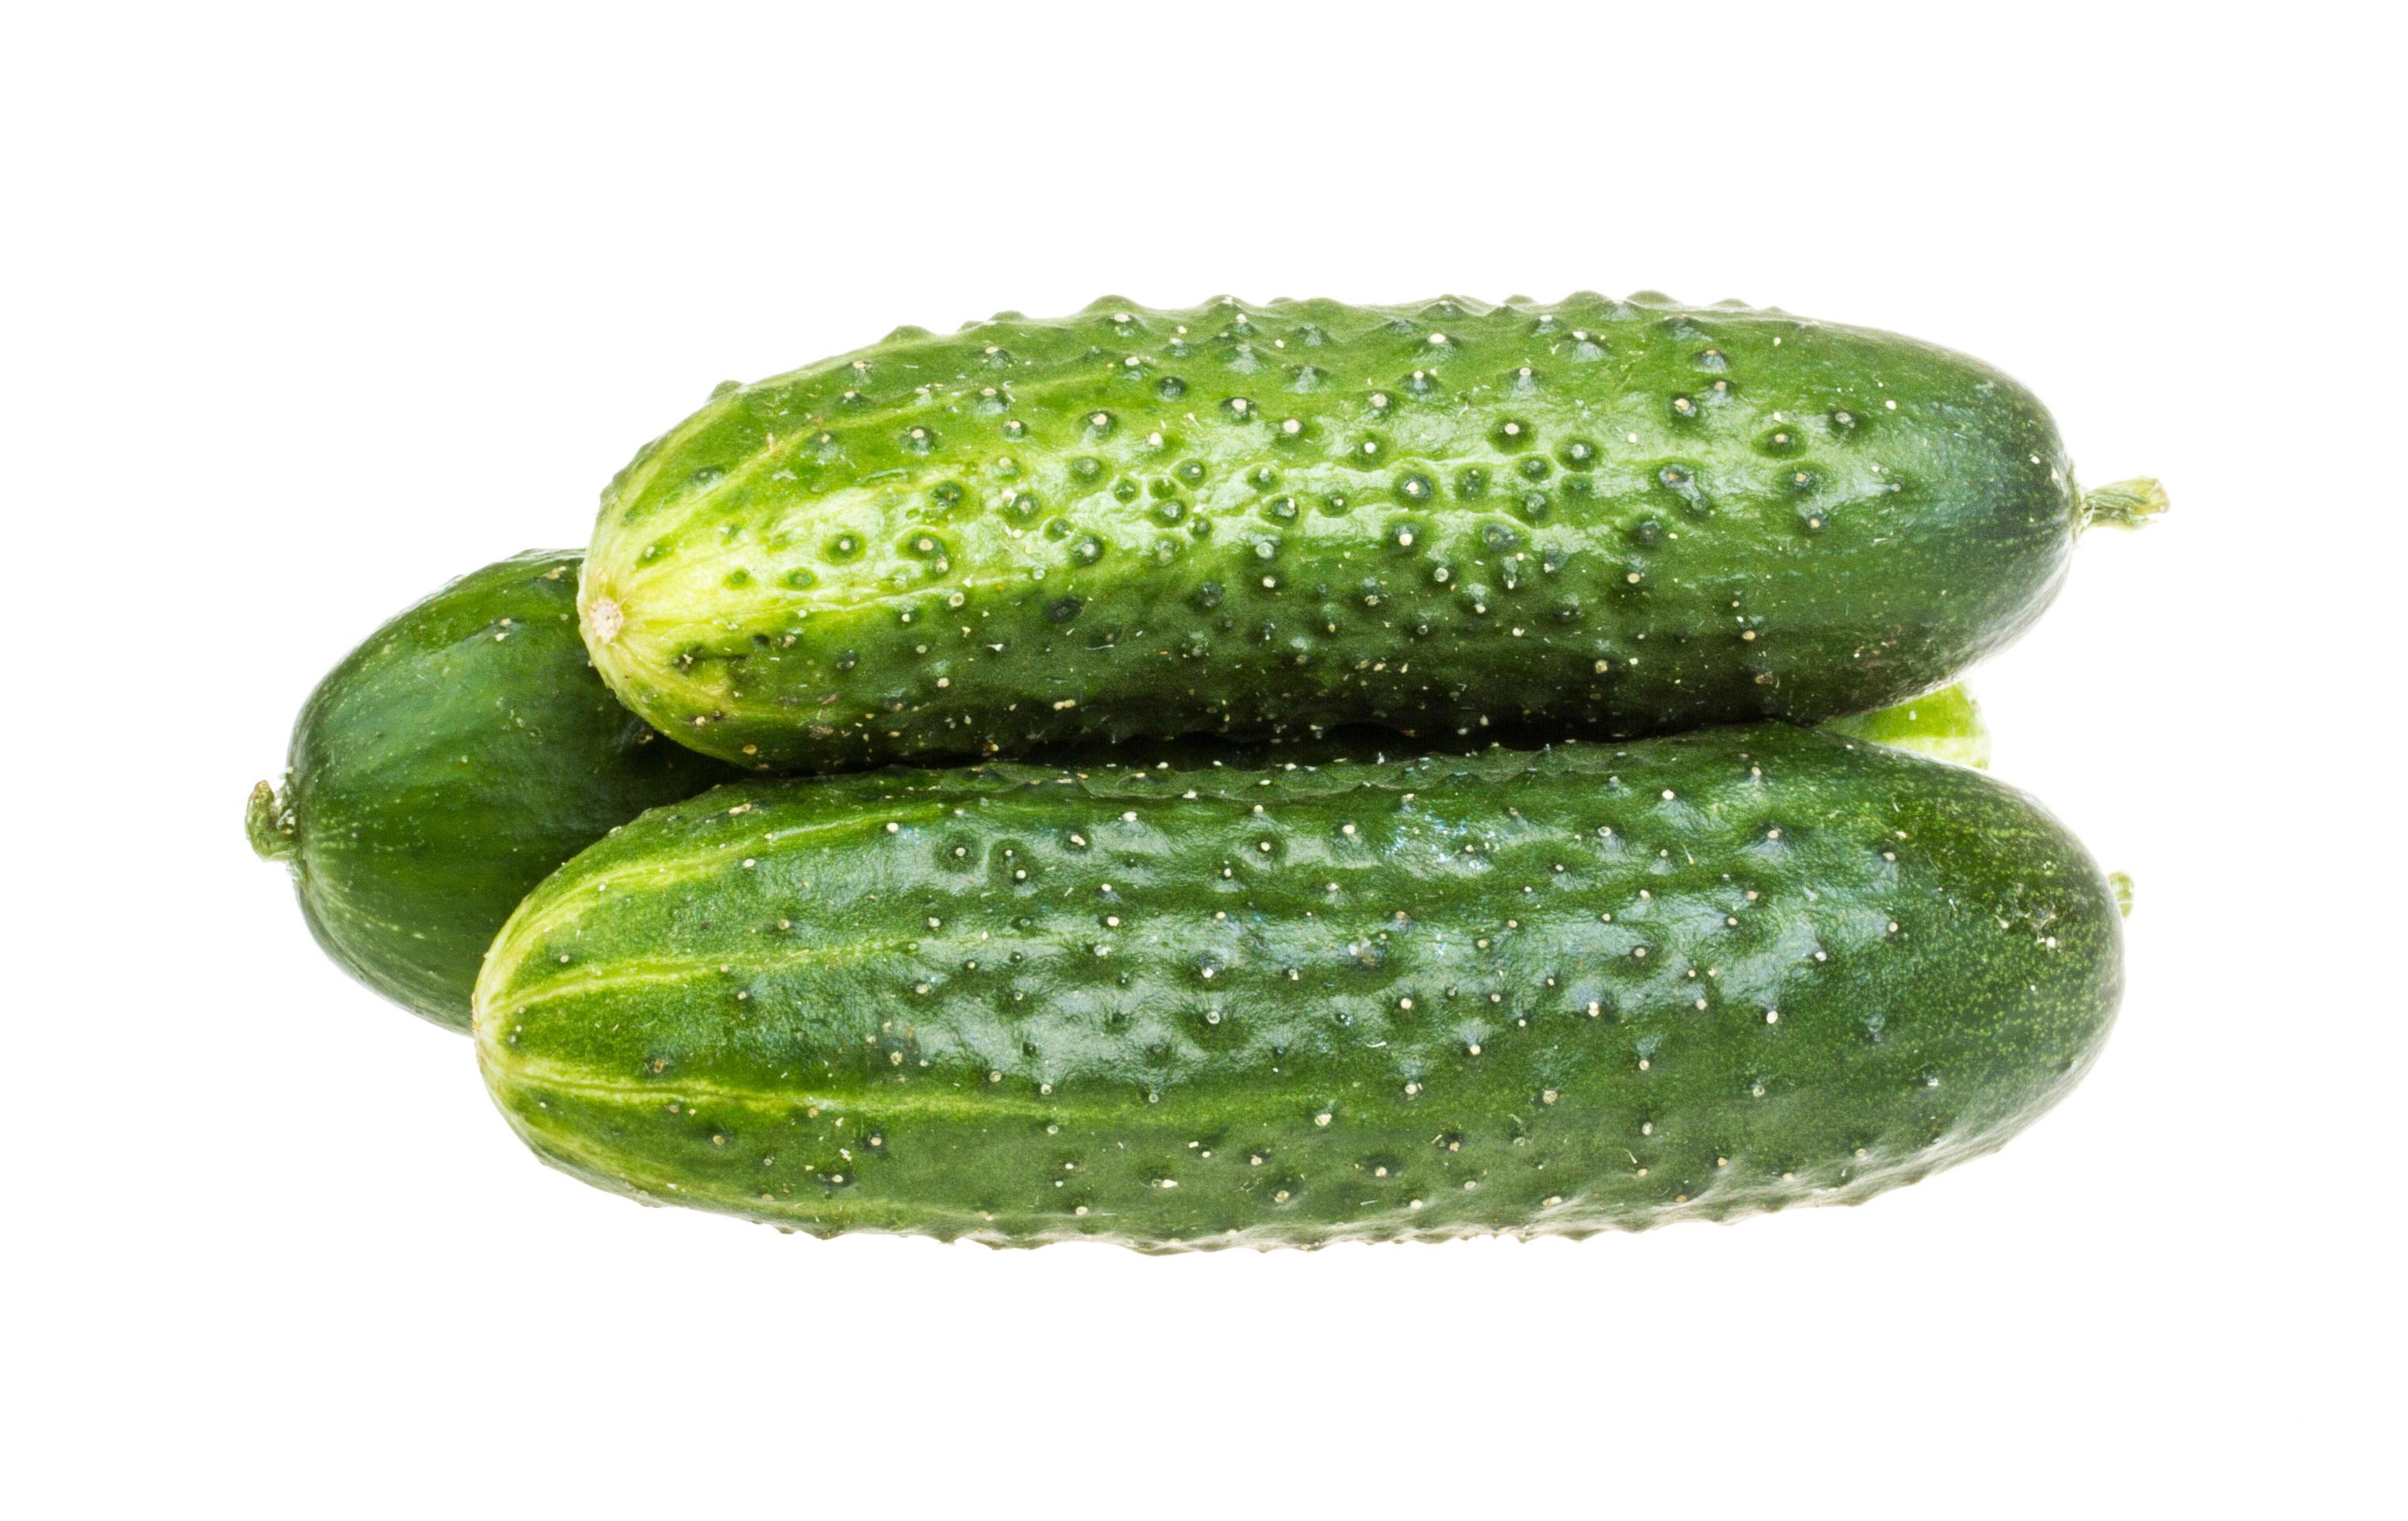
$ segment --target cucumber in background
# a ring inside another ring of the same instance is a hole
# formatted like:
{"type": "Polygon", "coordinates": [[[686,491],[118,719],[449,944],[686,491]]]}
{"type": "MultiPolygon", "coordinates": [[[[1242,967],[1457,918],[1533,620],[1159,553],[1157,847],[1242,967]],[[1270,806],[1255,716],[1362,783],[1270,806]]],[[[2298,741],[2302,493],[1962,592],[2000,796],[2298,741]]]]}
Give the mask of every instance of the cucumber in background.
{"type": "MultiPolygon", "coordinates": [[[[526,552],[453,581],[374,633],[322,682],[296,723],[283,787],[262,782],[253,789],[246,816],[251,840],[261,856],[290,863],[307,922],[331,956],[370,988],[439,1024],[466,1030],[471,989],[485,948],[525,892],[572,854],[648,808],[688,796],[742,774],[662,739],[617,703],[594,673],[574,628],[571,603],[579,552],[526,552]]],[[[1978,718],[1961,693],[1923,699],[1919,716],[1882,715],[1882,741],[1912,749],[1953,751],[1978,718]]],[[[1197,753],[1197,747],[1155,747],[1164,755],[1197,753]]],[[[1223,749],[1229,761],[1268,753],[1223,749]]]]}
{"type": "Polygon", "coordinates": [[[2011,379],[1970,358],[1907,338],[1764,310],[1581,294],[1554,305],[1444,300],[1409,309],[1298,300],[1154,311],[1111,299],[1056,322],[1005,314],[946,337],[906,327],[875,346],[752,386],[732,385],[635,459],[607,489],[580,591],[580,625],[602,676],[629,705],[682,743],[755,769],[843,769],[898,760],[1025,754],[1053,745],[1200,733],[1276,739],[1370,723],[1438,746],[1502,730],[1613,738],[1773,717],[1804,724],[1888,705],[1942,684],[2028,625],[2053,598],[2086,525],[2142,522],[2165,505],[2154,481],[2081,491],[2046,409],[2011,379]]]}
{"type": "Polygon", "coordinates": [[[1991,760],[1991,736],[1977,701],[1962,683],[1875,711],[1835,719],[1822,725],[1828,732],[1845,738],[1865,740],[1978,769],[1986,769],[1991,760]]]}
{"type": "Polygon", "coordinates": [[[580,854],[530,895],[497,939],[477,988],[476,1041],[487,1083],[511,1124],[544,1159],[602,1187],[812,1232],[896,1231],[1025,1246],[1087,1237],[1151,1250],[1518,1233],[1572,1235],[1862,1198],[1997,1147],[2060,1098],[2095,1060],[2122,984],[2117,897],[2078,843],[2035,802],[1977,772],[1828,734],[1768,724],[1643,741],[1377,763],[1065,769],[1017,763],[736,783],[648,813],[580,854]]]}
{"type": "Polygon", "coordinates": [[[347,656],[312,694],[294,725],[283,784],[254,787],[246,817],[251,842],[262,856],[289,863],[309,928],[333,959],[369,987],[434,1022],[466,1029],[472,984],[487,944],[523,895],[568,857],[648,808],[680,799],[738,773],[661,738],[616,701],[592,669],[572,621],[577,552],[528,552],[462,577],[393,619],[347,656]]]}

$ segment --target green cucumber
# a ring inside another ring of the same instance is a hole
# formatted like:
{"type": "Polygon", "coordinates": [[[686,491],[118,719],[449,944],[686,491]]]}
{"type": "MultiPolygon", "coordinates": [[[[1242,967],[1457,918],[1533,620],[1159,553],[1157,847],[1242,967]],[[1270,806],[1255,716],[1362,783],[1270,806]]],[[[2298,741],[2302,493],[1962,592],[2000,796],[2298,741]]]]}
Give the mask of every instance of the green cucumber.
{"type": "Polygon", "coordinates": [[[1991,756],[1991,737],[1977,702],[1962,683],[1876,711],[1831,720],[1822,727],[1838,736],[1878,743],[1977,769],[1987,768],[1991,756]]]}
{"type": "MultiPolygon", "coordinates": [[[[321,684],[295,726],[284,786],[255,785],[246,811],[251,841],[261,856],[291,864],[307,923],[335,960],[375,991],[450,1028],[468,1028],[471,989],[485,948],[524,893],[570,855],[648,808],[682,798],[741,774],[659,738],[612,699],[592,669],[572,625],[577,552],[529,552],[457,580],[374,633],[321,684]]],[[[1958,693],[1924,700],[1915,718],[1876,714],[1852,723],[1883,723],[1885,743],[1951,754],[1977,718],[1958,693]]]]}
{"type": "Polygon", "coordinates": [[[283,787],[259,782],[250,799],[246,825],[260,855],[290,863],[305,916],[317,940],[338,964],[376,991],[433,1021],[465,1030],[476,972],[487,945],[525,892],[575,853],[648,808],[684,797],[738,773],[666,740],[616,702],[592,669],[573,626],[577,552],[528,552],[459,579],[392,620],[346,657],[312,694],[294,725],[283,787]]]}
{"type": "Polygon", "coordinates": [[[1155,311],[1111,300],[1058,322],[1005,314],[946,337],[903,328],[871,348],[752,386],[730,385],[624,468],[607,490],[580,588],[581,628],[604,679],[636,710],[691,747],[764,770],[1026,753],[1046,745],[1197,732],[1283,737],[1368,722],[1440,742],[1525,728],[1612,738],[1773,716],[1804,724],[1890,704],[1939,685],[2031,623],[2053,595],[2086,524],[2138,523],[2164,507],[2154,481],[2080,493],[2047,411],[2012,380],[1969,358],[1905,338],[1762,310],[1581,295],[1553,306],[1442,301],[1410,309],[1306,301],[1155,311]]]}
{"type": "Polygon", "coordinates": [[[2037,804],[1977,772],[1813,731],[1766,724],[1611,746],[1299,767],[1058,770],[1019,763],[740,782],[648,813],[577,857],[530,895],[495,941],[476,991],[480,1062],[499,1108],[543,1158],[605,1188],[811,1232],[896,1231],[1019,1245],[1088,1237],[1147,1249],[1592,1231],[1862,1198],[2000,1145],[2071,1088],[2096,1057],[2121,990],[2117,901],[2079,844],[2037,804]]]}

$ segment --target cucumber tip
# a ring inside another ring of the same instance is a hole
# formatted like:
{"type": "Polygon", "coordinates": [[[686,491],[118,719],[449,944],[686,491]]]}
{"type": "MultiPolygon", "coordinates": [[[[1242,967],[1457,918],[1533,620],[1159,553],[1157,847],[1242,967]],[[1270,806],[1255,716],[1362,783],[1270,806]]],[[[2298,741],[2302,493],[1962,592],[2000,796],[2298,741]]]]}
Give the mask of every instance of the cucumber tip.
{"type": "Polygon", "coordinates": [[[2170,497],[2160,482],[2149,477],[2114,482],[2085,494],[2082,498],[2085,523],[2127,530],[2143,527],[2170,509],[2170,497]]]}
{"type": "Polygon", "coordinates": [[[264,780],[256,783],[248,796],[246,811],[246,831],[253,851],[264,860],[289,861],[295,855],[297,847],[292,812],[273,783],[264,780]]]}
{"type": "Polygon", "coordinates": [[[585,632],[593,642],[603,645],[610,642],[624,626],[625,620],[624,610],[615,599],[608,595],[596,595],[586,605],[582,620],[585,632]]]}

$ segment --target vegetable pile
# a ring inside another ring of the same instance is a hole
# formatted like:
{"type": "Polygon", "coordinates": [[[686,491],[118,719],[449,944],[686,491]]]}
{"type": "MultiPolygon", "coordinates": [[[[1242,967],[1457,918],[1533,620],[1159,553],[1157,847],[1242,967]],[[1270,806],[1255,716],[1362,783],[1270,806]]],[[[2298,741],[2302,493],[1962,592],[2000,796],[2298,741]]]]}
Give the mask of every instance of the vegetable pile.
{"type": "Polygon", "coordinates": [[[864,351],[714,396],[611,481],[588,552],[523,553],[447,586],[367,638],[304,706],[282,783],[253,790],[248,829],[260,854],[289,862],[316,938],[354,976],[427,1018],[469,1030],[496,1104],[545,1160],[606,1188],[822,1234],[869,1228],[1019,1245],[1093,1238],[1149,1250],[1597,1231],[1862,1198],[2000,1144],[2061,1097],[2095,1061],[2121,994],[2123,892],[2038,803],[1989,779],[1979,713],[1952,680],[2041,615],[2087,525],[2133,526],[2165,508],[2155,481],[2079,489],[2047,411],[2005,375],[1928,344],[1733,305],[1692,309],[1654,294],[1390,308],[1312,301],[1152,310],[1111,300],[1056,322],[1006,314],[943,337],[908,327],[864,351]]]}

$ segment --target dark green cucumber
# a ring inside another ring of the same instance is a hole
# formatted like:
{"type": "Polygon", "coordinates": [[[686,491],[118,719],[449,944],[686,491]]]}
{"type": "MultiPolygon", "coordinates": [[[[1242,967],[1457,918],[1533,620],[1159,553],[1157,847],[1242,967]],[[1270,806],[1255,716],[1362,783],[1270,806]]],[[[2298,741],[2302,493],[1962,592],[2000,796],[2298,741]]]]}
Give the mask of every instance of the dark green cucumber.
{"type": "Polygon", "coordinates": [[[1514,728],[1618,737],[1770,716],[1810,724],[1933,689],[2030,623],[2052,597],[2086,524],[2138,522],[2164,505],[2152,481],[2080,494],[2047,411],[2010,379],[1969,358],[1898,337],[1760,310],[1579,295],[1553,306],[1443,301],[1410,309],[1307,301],[1154,311],[1111,300],[1059,322],[1004,315],[946,337],[903,328],[874,347],[752,386],[733,386],[638,457],[607,490],[580,591],[581,626],[602,675],[633,709],[694,748],[764,769],[1023,753],[1049,744],[1200,732],[1276,737],[1365,722],[1442,739],[1514,728]]]}
{"type": "Polygon", "coordinates": [[[475,975],[486,946],[525,892],[579,850],[648,808],[684,797],[734,775],[719,764],[666,741],[613,699],[590,666],[573,624],[577,552],[528,552],[457,580],[385,624],[342,661],[310,696],[294,726],[283,788],[262,782],[252,791],[247,823],[261,855],[290,862],[307,922],[330,956],[369,987],[435,1022],[466,1029],[475,975]]]}
{"type": "Polygon", "coordinates": [[[2032,801],[1972,770],[1771,724],[1611,746],[1291,768],[1061,771],[1019,763],[738,783],[649,813],[580,854],[532,894],[496,940],[478,986],[476,1033],[485,1078],[510,1122],[545,1159],[604,1187],[821,1233],[882,1229],[1022,1245],[1084,1237],[1151,1248],[1591,1231],[1861,1198],[1997,1146],[2064,1094],[2094,1060],[2121,991],[2117,904],[2083,848],[2032,801]]]}
{"type": "MultiPolygon", "coordinates": [[[[307,923],[333,958],[371,988],[436,1022],[466,1030],[471,989],[486,945],[526,891],[569,856],[647,808],[688,796],[739,774],[658,737],[614,700],[594,673],[572,625],[577,552],[528,552],[458,580],[378,630],[321,683],[296,724],[283,788],[261,782],[250,797],[246,825],[260,855],[291,863],[307,923]]],[[[1959,693],[1922,700],[1917,716],[1867,715],[1888,743],[1953,757],[1979,721],[1959,693]]]]}

